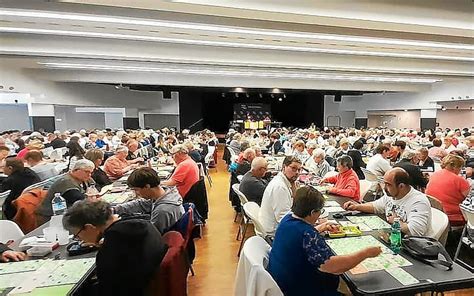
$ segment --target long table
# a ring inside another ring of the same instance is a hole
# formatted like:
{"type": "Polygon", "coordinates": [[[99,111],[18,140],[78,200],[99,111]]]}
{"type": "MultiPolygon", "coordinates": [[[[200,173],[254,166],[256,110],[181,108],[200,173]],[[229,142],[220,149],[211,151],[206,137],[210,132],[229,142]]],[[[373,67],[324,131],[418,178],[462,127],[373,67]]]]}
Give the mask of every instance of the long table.
{"type": "MultiPolygon", "coordinates": [[[[361,274],[353,274],[349,271],[344,273],[342,277],[354,295],[408,295],[428,291],[434,291],[439,292],[474,287],[474,274],[457,263],[453,263],[453,270],[448,270],[437,268],[417,260],[410,256],[406,251],[402,250],[400,255],[412,263],[412,266],[400,267],[417,279],[419,283],[408,285],[403,285],[393,277],[386,270],[371,271],[361,274]]],[[[333,195],[327,195],[327,201],[335,201],[342,206],[345,202],[350,200],[349,198],[333,195]]],[[[365,235],[371,235],[386,245],[379,237],[379,231],[370,231],[362,233],[365,235]]],[[[329,219],[333,219],[333,213],[329,213],[329,219]]],[[[345,218],[337,220],[348,220],[345,218]]]]}

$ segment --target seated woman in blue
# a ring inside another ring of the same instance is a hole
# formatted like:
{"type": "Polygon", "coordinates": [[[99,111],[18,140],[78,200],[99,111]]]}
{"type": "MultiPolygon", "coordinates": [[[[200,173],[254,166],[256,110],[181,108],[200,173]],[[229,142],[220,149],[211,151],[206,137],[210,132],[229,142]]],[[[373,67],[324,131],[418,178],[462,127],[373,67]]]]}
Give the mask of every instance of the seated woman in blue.
{"type": "Polygon", "coordinates": [[[335,226],[327,222],[314,226],[323,210],[324,202],[324,196],[314,188],[307,186],[298,189],[295,194],[291,212],[282,219],[277,229],[269,258],[268,270],[286,296],[301,295],[340,295],[337,291],[339,280],[337,275],[345,272],[354,267],[366,258],[378,256],[381,252],[380,247],[371,247],[352,254],[341,256],[334,255],[319,232],[330,230],[335,226]]]}

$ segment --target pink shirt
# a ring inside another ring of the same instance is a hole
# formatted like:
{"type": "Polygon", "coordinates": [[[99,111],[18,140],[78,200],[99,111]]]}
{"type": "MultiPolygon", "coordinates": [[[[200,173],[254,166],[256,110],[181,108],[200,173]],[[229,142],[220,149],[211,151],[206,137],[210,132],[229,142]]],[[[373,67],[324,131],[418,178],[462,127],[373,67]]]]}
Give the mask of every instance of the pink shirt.
{"type": "Polygon", "coordinates": [[[181,196],[184,198],[189,191],[192,186],[199,180],[199,170],[197,165],[195,161],[188,157],[187,159],[178,164],[171,178],[173,180],[177,183],[177,189],[181,196]]]}
{"type": "Polygon", "coordinates": [[[470,185],[468,181],[461,176],[457,175],[454,173],[445,169],[442,169],[432,174],[426,188],[425,193],[434,197],[440,201],[443,206],[444,211],[448,216],[451,225],[462,225],[465,223],[459,205],[465,198],[462,193],[469,189],[470,185]]]}
{"type": "Polygon", "coordinates": [[[113,157],[108,158],[104,164],[104,170],[109,177],[113,179],[117,179],[123,176],[122,170],[129,165],[127,161],[125,160],[121,160],[115,156],[111,156],[113,157]]]}

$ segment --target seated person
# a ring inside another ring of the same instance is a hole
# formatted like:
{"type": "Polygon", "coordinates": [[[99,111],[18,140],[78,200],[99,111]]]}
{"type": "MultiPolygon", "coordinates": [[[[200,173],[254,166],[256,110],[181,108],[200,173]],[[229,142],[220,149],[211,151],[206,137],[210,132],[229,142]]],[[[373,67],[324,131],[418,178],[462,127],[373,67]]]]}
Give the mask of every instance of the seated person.
{"type": "Polygon", "coordinates": [[[63,218],[63,226],[78,238],[86,243],[95,244],[99,247],[96,257],[96,269],[98,282],[96,295],[146,295],[147,286],[160,264],[166,253],[167,249],[158,230],[148,221],[132,217],[121,219],[113,214],[109,204],[103,201],[82,200],[77,202],[68,209],[63,218]]]}
{"type": "Polygon", "coordinates": [[[337,169],[339,174],[335,176],[323,179],[320,183],[330,183],[335,185],[333,187],[328,189],[328,193],[348,197],[357,201],[360,199],[360,185],[358,177],[354,170],[352,168],[353,165],[351,157],[347,155],[343,155],[337,159],[337,169]]]}
{"type": "Polygon", "coordinates": [[[49,189],[46,196],[36,211],[37,225],[41,225],[50,220],[53,213],[52,206],[52,202],[55,193],[60,193],[65,200],[68,208],[77,201],[86,198],[86,194],[88,186],[94,186],[93,180],[91,179],[91,175],[95,167],[93,163],[86,159],[81,159],[74,163],[74,166],[71,171],[56,180],[49,189]]]}
{"type": "Polygon", "coordinates": [[[109,178],[112,180],[115,180],[120,178],[128,172],[132,170],[138,166],[137,161],[138,158],[133,160],[127,161],[126,156],[127,158],[128,152],[128,148],[124,146],[121,146],[116,149],[114,156],[110,157],[105,161],[104,166],[104,170],[109,178]]]}
{"type": "Polygon", "coordinates": [[[431,175],[425,193],[434,197],[440,201],[443,206],[444,212],[448,215],[449,221],[451,226],[461,226],[465,224],[465,222],[459,206],[467,196],[471,188],[469,182],[460,175],[461,170],[465,163],[464,159],[459,156],[451,154],[448,154],[442,161],[441,165],[442,169],[435,172],[431,175]]]}
{"type": "Polygon", "coordinates": [[[12,202],[18,198],[22,193],[24,189],[33,184],[40,182],[40,178],[38,177],[36,173],[29,168],[24,167],[24,164],[22,160],[17,158],[7,158],[5,162],[4,174],[8,176],[0,185],[0,192],[11,190],[3,205],[2,209],[4,214],[7,219],[12,220],[16,213],[16,209],[13,205],[12,202]]]}
{"type": "Polygon", "coordinates": [[[198,149],[195,148],[194,144],[190,141],[186,141],[185,143],[184,141],[184,145],[188,150],[188,155],[197,163],[203,163],[204,165],[204,161],[203,157],[198,149]]]}
{"type": "Polygon", "coordinates": [[[329,163],[325,160],[326,154],[324,150],[320,148],[318,148],[313,151],[312,157],[306,162],[305,167],[308,171],[318,177],[323,178],[326,174],[327,172],[331,171],[329,163]]]}
{"type": "Polygon", "coordinates": [[[0,262],[14,262],[21,261],[25,260],[26,256],[26,254],[22,252],[19,252],[13,251],[6,245],[2,243],[0,243],[0,262]]]}
{"type": "Polygon", "coordinates": [[[429,157],[433,159],[435,161],[440,161],[448,154],[445,149],[441,147],[442,145],[442,140],[438,138],[434,138],[432,142],[433,145],[434,146],[429,149],[429,154],[428,152],[429,157]]]}
{"type": "Polygon", "coordinates": [[[95,183],[95,187],[100,191],[103,187],[107,185],[112,184],[112,182],[107,175],[100,167],[104,159],[104,153],[102,150],[98,149],[92,149],[88,151],[87,151],[84,157],[94,163],[95,168],[94,169],[91,176],[95,183]]]}
{"type": "Polygon", "coordinates": [[[390,161],[389,160],[390,153],[390,149],[391,148],[386,145],[380,144],[380,145],[376,147],[375,152],[376,154],[370,158],[367,164],[366,168],[377,176],[382,177],[385,173],[391,169],[390,161]]]}
{"type": "Polygon", "coordinates": [[[346,202],[343,206],[345,210],[358,211],[366,213],[385,214],[387,220],[391,225],[396,217],[400,217],[401,232],[408,235],[422,236],[427,234],[431,227],[431,206],[427,197],[422,193],[414,189],[410,184],[410,179],[408,174],[403,168],[393,168],[386,173],[384,177],[384,187],[385,195],[373,202],[363,204],[359,204],[353,201],[346,202]]]}
{"type": "Polygon", "coordinates": [[[247,148],[243,153],[242,158],[237,167],[235,173],[237,176],[246,174],[251,168],[251,163],[256,156],[256,151],[252,148],[247,148]]]}
{"type": "Polygon", "coordinates": [[[264,192],[262,199],[261,207],[259,213],[259,219],[267,235],[273,236],[277,227],[281,220],[291,208],[293,194],[296,190],[296,185],[295,183],[299,176],[302,165],[298,158],[291,156],[284,157],[282,171],[277,174],[269,183],[264,192]]]}
{"type": "Polygon", "coordinates": [[[310,155],[306,150],[304,141],[300,140],[298,140],[294,145],[293,156],[297,157],[301,162],[302,163],[304,164],[306,161],[310,156],[310,155]]]}
{"type": "Polygon", "coordinates": [[[136,154],[139,147],[139,142],[135,140],[131,139],[132,140],[129,140],[127,144],[128,152],[127,157],[126,155],[126,160],[130,161],[134,160],[139,159],[139,161],[132,162],[134,163],[143,161],[143,158],[140,157],[136,154]]]}
{"type": "Polygon", "coordinates": [[[5,164],[5,160],[10,153],[10,148],[9,148],[6,146],[0,146],[0,173],[3,173],[3,171],[5,164]]]}
{"type": "Polygon", "coordinates": [[[291,296],[307,295],[310,290],[312,295],[340,295],[337,291],[339,280],[339,275],[353,268],[365,259],[378,256],[381,252],[381,247],[370,247],[357,252],[346,255],[335,255],[331,250],[320,233],[329,230],[333,230],[333,225],[328,222],[314,226],[322,212],[325,200],[321,193],[309,186],[298,188],[295,194],[291,212],[284,217],[277,229],[269,256],[268,271],[281,289],[284,295],[291,296]]]}
{"type": "Polygon", "coordinates": [[[390,155],[390,159],[392,162],[396,162],[400,160],[405,150],[406,146],[406,142],[401,140],[397,140],[392,146],[392,149],[390,155]]]}
{"type": "Polygon", "coordinates": [[[418,165],[421,168],[434,172],[434,163],[433,159],[429,157],[429,152],[427,148],[423,147],[417,150],[417,157],[419,161],[418,165]]]}
{"type": "Polygon", "coordinates": [[[268,185],[268,181],[263,177],[266,175],[268,164],[265,158],[261,157],[257,157],[252,160],[251,166],[251,170],[244,174],[239,186],[239,190],[247,197],[248,201],[252,201],[257,203],[260,206],[266,186],[268,185]]]}
{"type": "Polygon", "coordinates": [[[347,155],[351,157],[353,161],[353,169],[356,173],[359,179],[360,180],[364,180],[365,176],[361,168],[366,168],[366,164],[363,160],[362,158],[361,149],[363,148],[363,144],[361,141],[357,140],[358,141],[355,141],[353,145],[353,149],[350,149],[347,154],[347,155]]]}
{"type": "Polygon", "coordinates": [[[419,162],[415,152],[410,150],[406,150],[403,154],[400,161],[393,167],[400,167],[404,169],[409,175],[410,179],[410,184],[418,190],[421,190],[425,188],[428,182],[428,181],[423,175],[420,169],[417,165],[419,162]]]}
{"type": "Polygon", "coordinates": [[[155,169],[144,167],[135,170],[128,178],[127,183],[130,188],[135,191],[139,198],[128,202],[117,205],[113,208],[114,212],[119,215],[140,213],[150,215],[150,222],[163,234],[171,228],[184,214],[183,202],[182,198],[175,187],[164,188],[160,186],[160,179],[155,169]]]}
{"type": "Polygon", "coordinates": [[[347,154],[349,150],[350,146],[349,140],[346,138],[342,138],[339,142],[339,147],[334,154],[334,158],[338,158],[343,155],[347,155],[347,154]]]}
{"type": "Polygon", "coordinates": [[[194,184],[199,181],[199,170],[197,164],[188,156],[188,151],[183,145],[179,144],[172,147],[170,151],[174,161],[177,165],[170,179],[162,182],[162,186],[176,186],[179,193],[184,198],[194,184]]]}
{"type": "Polygon", "coordinates": [[[45,162],[41,151],[32,150],[28,152],[25,156],[24,160],[33,171],[37,174],[41,181],[51,178],[60,174],[60,171],[57,169],[56,164],[52,163],[45,162]]]}

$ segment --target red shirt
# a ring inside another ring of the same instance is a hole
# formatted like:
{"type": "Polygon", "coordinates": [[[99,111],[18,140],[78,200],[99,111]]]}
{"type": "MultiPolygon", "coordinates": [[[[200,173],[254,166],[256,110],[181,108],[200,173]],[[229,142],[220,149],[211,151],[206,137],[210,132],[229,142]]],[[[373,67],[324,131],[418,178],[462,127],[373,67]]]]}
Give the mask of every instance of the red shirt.
{"type": "Polygon", "coordinates": [[[445,169],[442,169],[432,174],[426,188],[425,193],[434,197],[440,201],[443,206],[444,211],[448,216],[450,223],[455,226],[462,225],[465,223],[459,205],[466,198],[461,194],[470,188],[469,182],[461,176],[457,175],[454,173],[445,169]]]}
{"type": "Polygon", "coordinates": [[[192,186],[199,180],[199,170],[197,165],[195,161],[189,157],[187,159],[178,164],[171,178],[173,180],[177,183],[177,189],[181,196],[184,198],[189,191],[192,186]]]}
{"type": "Polygon", "coordinates": [[[353,169],[349,170],[332,177],[327,178],[326,181],[329,183],[335,184],[335,186],[329,190],[329,193],[343,196],[348,197],[358,202],[360,198],[360,186],[359,179],[357,175],[353,169]]]}

